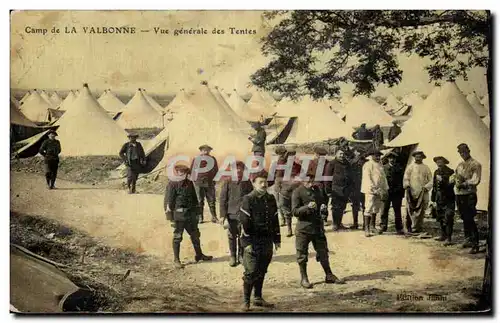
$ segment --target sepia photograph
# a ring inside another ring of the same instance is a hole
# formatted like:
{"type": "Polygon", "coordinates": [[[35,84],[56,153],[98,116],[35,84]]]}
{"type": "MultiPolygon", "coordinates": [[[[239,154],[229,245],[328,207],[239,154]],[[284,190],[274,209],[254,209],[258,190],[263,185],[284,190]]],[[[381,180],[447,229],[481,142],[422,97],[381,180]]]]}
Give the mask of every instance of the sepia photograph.
{"type": "Polygon", "coordinates": [[[493,314],[492,232],[493,80],[493,16],[490,10],[10,10],[10,314],[16,316],[35,314],[179,314],[183,313],[224,314],[328,313],[337,314],[493,314]]]}

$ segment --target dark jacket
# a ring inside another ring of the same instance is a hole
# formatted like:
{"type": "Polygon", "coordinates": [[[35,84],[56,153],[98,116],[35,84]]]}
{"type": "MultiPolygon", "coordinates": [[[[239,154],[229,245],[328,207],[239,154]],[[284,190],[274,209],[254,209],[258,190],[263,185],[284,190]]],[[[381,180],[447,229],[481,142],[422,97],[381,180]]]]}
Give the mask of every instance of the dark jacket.
{"type": "Polygon", "coordinates": [[[244,196],[252,192],[253,188],[252,184],[249,180],[236,182],[229,180],[224,182],[221,188],[219,203],[220,207],[220,217],[225,218],[238,219],[238,212],[240,208],[243,197],[244,196]]]}
{"type": "Polygon", "coordinates": [[[349,195],[352,183],[352,171],[349,163],[346,159],[343,163],[336,159],[329,162],[327,170],[327,175],[332,176],[332,180],[331,184],[326,186],[326,192],[328,196],[347,199],[349,195]]]}
{"type": "Polygon", "coordinates": [[[175,221],[181,221],[188,220],[190,217],[197,216],[199,205],[193,182],[188,179],[180,181],[169,181],[165,192],[164,201],[164,210],[167,211],[167,205],[172,212],[175,221]]]}
{"type": "Polygon", "coordinates": [[[46,139],[42,144],[38,152],[48,160],[54,160],[58,159],[58,156],[61,152],[61,146],[59,141],[55,139],[46,139]]]}
{"type": "Polygon", "coordinates": [[[384,165],[384,172],[385,172],[389,188],[388,192],[390,196],[391,195],[397,195],[404,196],[403,179],[405,170],[400,164],[396,163],[392,166],[388,163],[384,165]]]}
{"type": "MultiPolygon", "coordinates": [[[[193,182],[197,185],[214,185],[214,179],[217,174],[219,169],[217,161],[214,156],[208,155],[204,157],[207,157],[212,159],[214,163],[214,167],[207,172],[199,173],[198,173],[195,181],[193,182]]],[[[194,175],[196,170],[193,168],[196,160],[202,157],[203,156],[199,155],[194,158],[191,164],[191,169],[193,177],[194,175]]],[[[207,161],[201,159],[200,163],[199,168],[203,168],[207,166],[207,161]]]]}
{"type": "MultiPolygon", "coordinates": [[[[298,163],[294,161],[293,163],[290,177],[292,178],[300,173],[301,169],[301,165],[298,163]]],[[[281,165],[282,166],[287,164],[287,161],[289,156],[288,155],[284,155],[279,157],[276,163],[277,165],[281,165]]],[[[283,169],[276,169],[275,174],[275,178],[283,178],[285,174],[285,170],[283,169]]]]}
{"type": "Polygon", "coordinates": [[[298,221],[296,227],[297,232],[313,234],[324,233],[324,222],[320,212],[320,208],[322,204],[327,205],[327,200],[319,187],[313,185],[310,189],[302,185],[293,192],[292,201],[292,215],[298,218],[298,221]],[[313,201],[316,202],[317,209],[311,209],[307,207],[308,203],[313,201]]]}
{"type": "Polygon", "coordinates": [[[351,160],[350,161],[352,178],[351,193],[357,193],[359,194],[361,189],[362,175],[362,168],[364,164],[365,162],[366,164],[366,158],[360,155],[359,157],[355,157],[351,160]]]}
{"type": "Polygon", "coordinates": [[[269,242],[280,243],[281,239],[279,223],[275,198],[271,195],[267,193],[259,197],[255,191],[252,191],[251,193],[243,197],[239,213],[239,217],[242,227],[242,234],[241,241],[243,247],[250,245],[269,242]]]}
{"type": "Polygon", "coordinates": [[[391,141],[399,135],[402,131],[400,127],[396,125],[395,125],[391,127],[388,134],[388,140],[391,141]]]}
{"type": "Polygon", "coordinates": [[[450,168],[448,166],[444,166],[442,170],[438,168],[434,173],[433,180],[433,187],[431,197],[431,201],[436,203],[440,205],[445,205],[454,203],[455,199],[454,188],[454,184],[450,184],[449,180],[451,175],[455,172],[450,168]],[[441,175],[443,181],[439,182],[437,181],[437,175],[441,175]]]}
{"type": "Polygon", "coordinates": [[[251,140],[253,144],[252,151],[253,152],[260,152],[265,153],[266,136],[267,136],[265,129],[261,128],[259,129],[258,129],[255,135],[256,136],[251,137],[251,140]]]}
{"type": "Polygon", "coordinates": [[[352,135],[355,139],[362,140],[371,140],[373,139],[373,135],[368,129],[364,128],[360,128],[356,130],[352,135]]]}
{"type": "Polygon", "coordinates": [[[299,187],[301,183],[297,181],[284,181],[281,185],[281,189],[279,193],[279,198],[280,208],[287,212],[292,212],[292,196],[295,189],[299,187]]]}
{"type": "Polygon", "coordinates": [[[373,131],[373,142],[375,146],[376,149],[380,149],[383,146],[384,142],[384,138],[382,130],[378,129],[377,129],[373,131]]]}
{"type": "Polygon", "coordinates": [[[128,142],[124,144],[120,150],[119,155],[122,159],[127,165],[130,165],[134,163],[140,163],[144,162],[145,158],[145,153],[143,148],[140,142],[136,142],[133,144],[130,142],[128,142]]]}

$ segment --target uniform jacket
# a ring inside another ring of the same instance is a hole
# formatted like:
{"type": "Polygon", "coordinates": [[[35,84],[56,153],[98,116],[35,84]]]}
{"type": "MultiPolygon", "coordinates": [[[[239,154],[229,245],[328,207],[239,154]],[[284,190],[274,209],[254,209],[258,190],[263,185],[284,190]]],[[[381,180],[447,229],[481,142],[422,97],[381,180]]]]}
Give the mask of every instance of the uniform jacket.
{"type": "Polygon", "coordinates": [[[404,196],[403,180],[404,174],[404,169],[400,164],[396,163],[393,166],[388,163],[384,165],[384,169],[389,187],[388,193],[391,195],[397,195],[404,196]]]}
{"type": "Polygon", "coordinates": [[[434,173],[433,178],[433,185],[431,197],[431,201],[441,205],[444,205],[454,203],[455,199],[454,187],[453,183],[450,183],[450,177],[453,175],[454,171],[447,166],[445,166],[441,169],[438,168],[434,173]],[[438,183],[437,174],[441,176],[442,180],[438,183]]]}
{"type": "Polygon", "coordinates": [[[366,162],[366,158],[361,156],[357,157],[354,157],[350,162],[351,166],[352,182],[352,191],[355,192],[359,193],[361,190],[362,174],[362,170],[363,166],[366,162]]]}
{"type": "Polygon", "coordinates": [[[136,141],[133,145],[131,142],[126,142],[122,147],[119,153],[119,155],[125,163],[130,164],[128,165],[132,164],[132,160],[135,159],[139,162],[140,162],[144,161],[145,157],[145,153],[141,143],[137,142],[136,141]]]}
{"type": "MultiPolygon", "coordinates": [[[[314,159],[310,161],[307,173],[310,174],[314,174],[315,177],[316,175],[318,170],[319,164],[319,159],[314,159]]],[[[323,169],[319,171],[319,175],[322,176],[327,176],[328,171],[327,169],[329,161],[325,158],[324,159],[323,169]]],[[[327,182],[326,181],[316,180],[314,184],[318,186],[324,191],[327,184],[327,182]]]]}
{"type": "Polygon", "coordinates": [[[253,188],[252,184],[249,180],[236,182],[231,180],[226,180],[223,184],[221,188],[219,203],[220,207],[220,214],[222,218],[226,218],[237,219],[242,200],[244,196],[252,192],[253,188]]]}
{"type": "Polygon", "coordinates": [[[371,159],[363,165],[362,175],[362,179],[361,192],[365,194],[381,195],[385,195],[388,191],[388,185],[384,169],[381,163],[377,162],[371,159]]]}
{"type": "MultiPolygon", "coordinates": [[[[214,179],[218,172],[218,165],[217,161],[214,156],[209,155],[204,156],[212,159],[214,163],[214,167],[208,171],[206,172],[198,173],[194,182],[196,185],[205,186],[214,185],[214,179]]],[[[196,160],[201,158],[203,156],[199,155],[194,158],[191,164],[192,176],[194,176],[196,172],[195,168],[194,170],[194,165],[196,160]]],[[[201,160],[199,166],[199,168],[203,168],[207,166],[207,161],[203,160],[201,160]]]]}
{"type": "Polygon", "coordinates": [[[280,243],[281,239],[279,223],[277,211],[277,205],[274,197],[266,192],[263,196],[258,196],[257,192],[253,191],[251,193],[243,197],[241,206],[239,212],[239,217],[242,227],[242,234],[241,241],[243,246],[257,244],[260,242],[265,242],[272,241],[275,243],[280,243]]]}
{"type": "Polygon", "coordinates": [[[357,130],[352,134],[355,139],[362,140],[371,140],[373,139],[373,135],[372,134],[368,129],[364,128],[360,128],[357,130]]]}
{"type": "Polygon", "coordinates": [[[350,165],[348,161],[341,162],[335,158],[334,160],[330,161],[327,168],[327,174],[332,177],[332,181],[326,187],[326,191],[328,195],[334,197],[338,197],[347,199],[350,193],[350,189],[352,184],[352,171],[350,165]]]}
{"type": "Polygon", "coordinates": [[[284,209],[284,210],[288,212],[292,212],[292,199],[293,193],[300,185],[301,187],[301,183],[297,181],[285,181],[281,183],[280,198],[280,207],[284,209]]]}
{"type": "Polygon", "coordinates": [[[54,160],[58,159],[58,156],[61,152],[61,146],[59,141],[55,139],[54,140],[50,139],[46,139],[42,144],[39,150],[39,153],[47,159],[50,160],[54,160]]]}
{"type": "Polygon", "coordinates": [[[292,215],[298,218],[296,228],[297,232],[315,234],[324,233],[324,222],[320,212],[320,208],[322,204],[327,205],[327,200],[320,188],[315,185],[310,188],[301,185],[293,192],[292,199],[292,215]],[[316,202],[316,209],[312,209],[308,208],[308,202],[316,202]]]}
{"type": "Polygon", "coordinates": [[[261,128],[262,129],[257,130],[256,134],[252,138],[251,140],[253,144],[252,151],[253,152],[260,152],[264,153],[265,151],[266,138],[267,134],[266,135],[265,129],[261,128]]]}
{"type": "Polygon", "coordinates": [[[174,221],[181,221],[188,220],[189,218],[198,214],[199,205],[193,182],[188,179],[180,181],[169,181],[165,192],[164,201],[164,208],[167,212],[167,206],[169,207],[173,214],[174,221]]]}

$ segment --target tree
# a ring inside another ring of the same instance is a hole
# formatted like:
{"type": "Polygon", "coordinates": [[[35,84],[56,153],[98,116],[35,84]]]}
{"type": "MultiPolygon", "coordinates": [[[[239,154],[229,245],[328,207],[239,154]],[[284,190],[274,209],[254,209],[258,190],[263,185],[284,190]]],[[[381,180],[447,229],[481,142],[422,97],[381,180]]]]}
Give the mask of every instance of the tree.
{"type": "Polygon", "coordinates": [[[488,35],[491,23],[489,13],[482,11],[468,11],[448,10],[439,12],[426,10],[412,11],[391,10],[387,11],[361,10],[357,11],[281,11],[265,12],[265,17],[270,20],[281,19],[270,33],[263,38],[262,53],[272,58],[269,64],[252,75],[251,79],[254,84],[266,90],[280,93],[287,97],[294,99],[308,94],[317,99],[325,97],[333,98],[340,94],[340,84],[354,84],[354,94],[369,94],[375,91],[376,85],[385,84],[391,87],[398,84],[402,78],[402,72],[399,68],[397,55],[402,53],[413,54],[429,58],[432,63],[426,67],[431,81],[454,80],[460,77],[466,78],[470,67],[488,67],[488,35]]]}
{"type": "MultiPolygon", "coordinates": [[[[492,18],[489,11],[472,11],[454,10],[434,11],[424,10],[412,11],[390,10],[383,11],[365,10],[356,11],[281,11],[265,12],[264,17],[270,20],[281,18],[272,31],[262,39],[262,51],[265,56],[270,56],[272,61],[252,75],[251,80],[255,85],[268,91],[277,92],[292,99],[297,99],[306,94],[316,99],[337,97],[340,93],[340,84],[354,84],[354,94],[372,94],[378,85],[384,84],[390,87],[398,84],[403,76],[398,64],[397,55],[402,53],[413,54],[430,59],[431,63],[426,67],[430,81],[437,83],[443,80],[454,80],[461,77],[467,80],[467,72],[474,67],[487,67],[487,81],[490,107],[493,107],[492,34],[492,18]]],[[[481,303],[485,308],[491,308],[491,280],[492,232],[491,181],[490,184],[490,204],[488,208],[488,228],[487,251],[481,303]]]]}

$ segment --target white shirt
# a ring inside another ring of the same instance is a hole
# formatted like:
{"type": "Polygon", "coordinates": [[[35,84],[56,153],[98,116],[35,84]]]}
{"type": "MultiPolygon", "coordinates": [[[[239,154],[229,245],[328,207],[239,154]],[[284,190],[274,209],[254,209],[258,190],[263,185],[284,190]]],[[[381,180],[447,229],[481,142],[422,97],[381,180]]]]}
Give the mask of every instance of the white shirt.
{"type": "Polygon", "coordinates": [[[422,164],[413,163],[406,168],[403,179],[403,186],[406,190],[406,188],[410,187],[412,196],[416,199],[420,194],[425,186],[427,193],[432,189],[433,185],[433,177],[430,169],[426,164],[422,164]]]}
{"type": "Polygon", "coordinates": [[[362,171],[362,175],[361,192],[365,194],[372,194],[377,195],[386,194],[388,190],[388,185],[385,172],[383,167],[381,163],[374,161],[371,157],[363,166],[362,171]]]}

